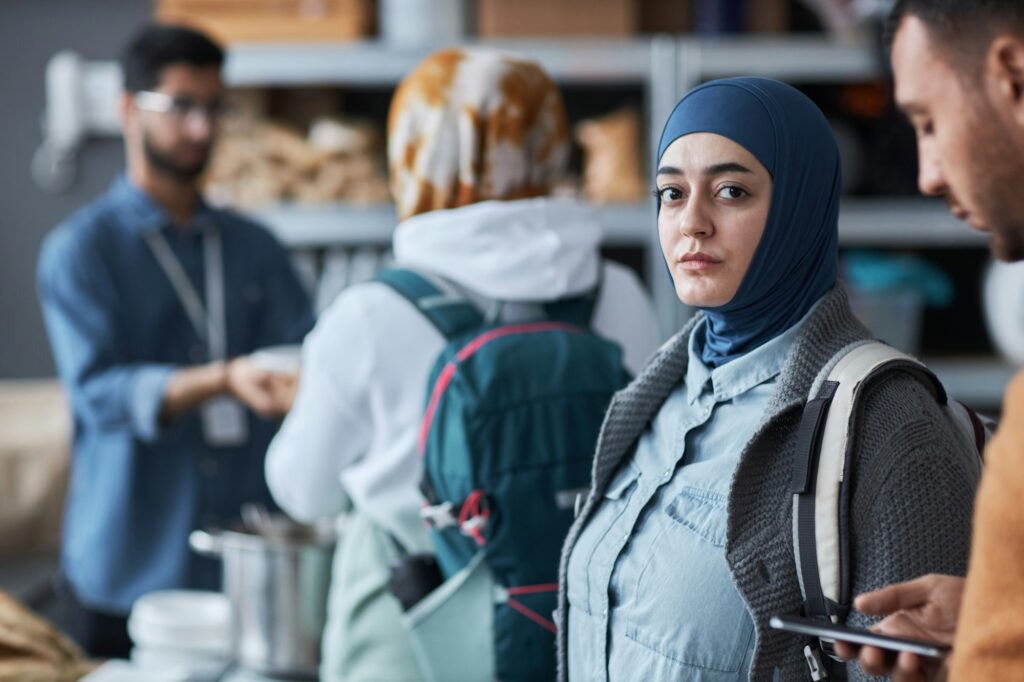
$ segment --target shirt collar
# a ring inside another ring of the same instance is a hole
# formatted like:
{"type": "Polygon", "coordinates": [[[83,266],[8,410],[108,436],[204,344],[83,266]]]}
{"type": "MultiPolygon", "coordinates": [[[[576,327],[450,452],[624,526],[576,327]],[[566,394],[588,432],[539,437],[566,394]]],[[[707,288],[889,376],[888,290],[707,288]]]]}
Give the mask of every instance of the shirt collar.
{"type": "Polygon", "coordinates": [[[714,369],[707,366],[702,359],[702,350],[706,320],[702,321],[695,326],[689,338],[688,351],[689,356],[686,378],[688,403],[692,404],[699,398],[709,381],[716,402],[727,401],[775,377],[780,373],[795,339],[805,322],[820,303],[820,299],[804,316],[801,320],[781,334],[742,356],[714,369]]]}
{"type": "MultiPolygon", "coordinates": [[[[120,173],[113,182],[109,194],[117,204],[121,215],[125,218],[124,223],[128,229],[140,232],[156,231],[172,226],[173,222],[165,209],[142,189],[131,180],[126,173],[120,173]]],[[[214,211],[199,195],[192,223],[200,231],[207,229],[216,223],[213,219],[214,211]]]]}

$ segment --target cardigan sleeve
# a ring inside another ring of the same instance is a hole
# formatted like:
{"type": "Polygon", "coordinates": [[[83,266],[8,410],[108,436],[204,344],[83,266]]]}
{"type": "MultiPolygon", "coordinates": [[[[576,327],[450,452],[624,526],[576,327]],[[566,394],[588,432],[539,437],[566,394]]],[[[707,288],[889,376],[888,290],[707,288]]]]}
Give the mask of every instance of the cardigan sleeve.
{"type": "MultiPolygon", "coordinates": [[[[895,375],[868,389],[852,429],[857,435],[850,474],[852,486],[845,517],[849,529],[853,596],[929,573],[964,575],[967,567],[973,503],[980,473],[979,454],[956,428],[925,387],[909,376],[895,375]]],[[[876,620],[853,610],[846,622],[854,627],[867,627],[876,620]]],[[[850,680],[869,679],[853,662],[848,667],[850,680]]]]}

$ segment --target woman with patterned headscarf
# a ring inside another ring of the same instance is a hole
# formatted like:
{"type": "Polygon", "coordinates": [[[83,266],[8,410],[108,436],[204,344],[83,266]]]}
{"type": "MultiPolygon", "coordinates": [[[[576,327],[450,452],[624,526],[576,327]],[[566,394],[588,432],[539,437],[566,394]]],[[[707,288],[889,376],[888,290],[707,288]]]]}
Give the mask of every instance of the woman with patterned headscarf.
{"type": "MultiPolygon", "coordinates": [[[[634,372],[656,345],[652,309],[636,277],[627,269],[601,260],[598,249],[602,232],[593,210],[573,199],[550,197],[551,191],[563,178],[568,150],[566,113],[557,87],[534,62],[484,49],[451,49],[432,54],[401,82],[394,96],[388,122],[388,151],[392,192],[400,219],[392,246],[397,265],[444,280],[485,312],[500,300],[503,321],[534,317],[544,302],[575,296],[601,285],[592,320],[593,330],[622,345],[626,367],[634,372]]],[[[267,456],[267,477],[276,501],[295,518],[309,520],[337,515],[350,503],[354,510],[336,557],[322,669],[323,681],[419,679],[409,641],[400,624],[400,606],[386,589],[393,540],[412,553],[431,550],[430,538],[418,514],[424,501],[418,488],[423,469],[414,444],[430,369],[446,342],[425,317],[390,287],[376,281],[347,288],[326,310],[304,344],[302,373],[296,400],[267,456]]]]}
{"type": "MultiPolygon", "coordinates": [[[[843,286],[837,282],[840,158],[826,118],[808,98],[787,84],[763,78],[733,78],[703,84],[681,100],[663,128],[656,171],[659,238],[679,300],[701,310],[616,398],[606,417],[595,458],[593,487],[570,532],[563,553],[559,615],[560,680],[689,680],[710,682],[812,679],[805,656],[811,640],[768,628],[770,615],[798,613],[803,603],[793,548],[793,471],[800,459],[800,423],[807,397],[845,352],[870,340],[870,334],[852,315],[843,286]]],[[[973,492],[978,480],[977,451],[962,438],[927,385],[909,372],[894,371],[865,386],[854,414],[840,501],[842,580],[852,594],[929,572],[962,574],[966,567],[973,492]]],[[[854,625],[867,626],[866,617],[836,603],[828,611],[854,625]]]]}

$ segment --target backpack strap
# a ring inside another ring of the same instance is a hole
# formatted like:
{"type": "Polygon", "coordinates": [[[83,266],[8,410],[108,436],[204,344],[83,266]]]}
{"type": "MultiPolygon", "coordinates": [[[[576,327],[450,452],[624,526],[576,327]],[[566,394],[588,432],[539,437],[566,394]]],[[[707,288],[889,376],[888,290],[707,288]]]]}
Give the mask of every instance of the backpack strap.
{"type": "MultiPolygon", "coordinates": [[[[840,525],[840,505],[850,438],[850,425],[862,387],[883,373],[898,370],[912,373],[930,390],[941,405],[946,405],[948,396],[935,375],[916,359],[880,342],[869,342],[845,348],[824,380],[817,382],[804,409],[797,437],[797,451],[791,486],[793,497],[793,545],[802,595],[804,616],[835,622],[845,618],[849,611],[851,599],[850,590],[848,535],[840,525]]],[[[817,641],[804,649],[812,679],[845,679],[845,664],[821,657],[820,653],[833,654],[831,643],[817,641]]]]}
{"type": "Polygon", "coordinates": [[[589,328],[595,307],[599,289],[595,288],[578,297],[568,298],[550,302],[544,304],[545,315],[549,319],[567,323],[584,328],[589,328]]]}
{"type": "Polygon", "coordinates": [[[598,298],[600,294],[603,281],[603,266],[599,269],[598,278],[594,286],[580,295],[544,303],[544,309],[547,319],[565,322],[585,329],[589,329],[598,298]]]}
{"type": "Polygon", "coordinates": [[[950,400],[948,404],[948,410],[953,420],[964,433],[972,437],[982,463],[984,459],[984,450],[996,427],[995,421],[987,419],[957,400],[950,400]]]}
{"type": "Polygon", "coordinates": [[[390,287],[412,303],[422,315],[428,319],[446,339],[450,339],[464,332],[483,325],[485,320],[475,306],[458,291],[439,278],[420,272],[405,268],[392,268],[379,271],[373,279],[390,287]]]}

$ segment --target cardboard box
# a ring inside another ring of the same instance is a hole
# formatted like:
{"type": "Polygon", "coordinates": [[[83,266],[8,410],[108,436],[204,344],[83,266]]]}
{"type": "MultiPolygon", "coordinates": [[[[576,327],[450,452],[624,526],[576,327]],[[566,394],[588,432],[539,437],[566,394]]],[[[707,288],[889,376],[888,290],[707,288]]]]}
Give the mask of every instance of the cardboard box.
{"type": "Polygon", "coordinates": [[[747,31],[754,33],[781,33],[789,30],[790,18],[790,0],[748,0],[746,11],[747,31]]]}
{"type": "Polygon", "coordinates": [[[691,0],[640,0],[640,30],[645,33],[660,34],[670,34],[687,33],[693,30],[693,6],[691,0]]]}
{"type": "Polygon", "coordinates": [[[514,36],[521,37],[563,35],[626,36],[637,34],[639,27],[639,8],[636,0],[478,0],[476,5],[478,35],[482,37],[501,37],[514,36]]]}
{"type": "Polygon", "coordinates": [[[373,24],[375,6],[371,0],[156,0],[156,16],[160,21],[190,25],[209,33],[223,43],[288,41],[339,41],[360,39],[367,36],[373,24]]]}
{"type": "MultiPolygon", "coordinates": [[[[696,11],[695,4],[701,0],[640,0],[640,30],[645,33],[687,34],[694,32],[696,11]]],[[[779,33],[789,30],[791,0],[746,0],[740,9],[741,15],[742,31],[746,33],[779,33]]],[[[714,3],[718,0],[707,0],[714,3]]]]}
{"type": "Polygon", "coordinates": [[[63,391],[56,380],[0,381],[0,556],[22,556],[55,552],[59,545],[64,499],[69,474],[72,433],[72,417],[63,391]]]}

